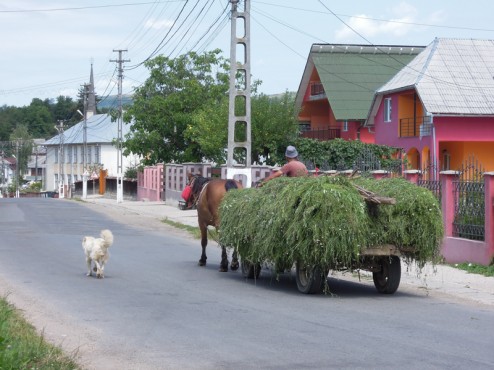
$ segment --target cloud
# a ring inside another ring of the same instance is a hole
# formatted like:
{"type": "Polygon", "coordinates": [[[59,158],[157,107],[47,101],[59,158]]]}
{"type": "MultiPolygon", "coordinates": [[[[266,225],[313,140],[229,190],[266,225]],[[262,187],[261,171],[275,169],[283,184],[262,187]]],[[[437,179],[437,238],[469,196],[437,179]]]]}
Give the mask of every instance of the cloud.
{"type": "Polygon", "coordinates": [[[378,19],[386,19],[385,21],[377,20],[377,18],[370,15],[362,14],[354,15],[345,23],[349,26],[344,25],[334,33],[337,41],[344,41],[353,40],[357,38],[361,39],[361,35],[371,42],[376,38],[383,36],[402,37],[414,30],[414,25],[410,23],[417,23],[418,15],[418,10],[412,5],[406,2],[402,2],[389,9],[389,17],[382,16],[378,19]]]}
{"type": "Polygon", "coordinates": [[[158,30],[167,29],[171,28],[173,24],[173,21],[169,20],[159,20],[151,19],[147,21],[145,25],[145,28],[149,28],[158,30]]]}

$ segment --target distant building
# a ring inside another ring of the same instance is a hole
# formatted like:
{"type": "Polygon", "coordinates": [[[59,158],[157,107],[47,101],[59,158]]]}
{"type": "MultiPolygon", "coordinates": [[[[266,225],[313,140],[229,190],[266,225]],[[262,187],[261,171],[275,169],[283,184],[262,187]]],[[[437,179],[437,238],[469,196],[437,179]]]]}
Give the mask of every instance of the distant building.
{"type": "MultiPolygon", "coordinates": [[[[96,95],[94,90],[93,71],[91,64],[90,82],[88,88],[88,94],[86,114],[86,119],[80,122],[43,143],[46,149],[46,166],[44,176],[43,189],[49,191],[57,190],[61,179],[63,178],[63,183],[70,186],[76,182],[82,180],[85,173],[90,177],[97,175],[100,169],[107,170],[107,177],[117,177],[117,157],[118,151],[114,143],[118,136],[118,121],[112,121],[110,114],[96,114],[96,95]],[[83,155],[85,146],[87,150],[85,162],[83,155]]],[[[122,157],[122,170],[124,174],[127,169],[140,163],[140,158],[136,156],[122,157]]],[[[122,123],[122,138],[130,131],[131,124],[122,123]]]]}
{"type": "MultiPolygon", "coordinates": [[[[84,160],[83,156],[84,140],[84,120],[58,135],[48,140],[43,144],[46,148],[46,162],[44,190],[52,191],[57,189],[61,174],[64,176],[65,184],[71,185],[77,181],[81,181],[86,170],[90,176],[98,169],[108,170],[107,177],[117,177],[117,149],[113,142],[118,136],[118,121],[112,121],[110,114],[96,114],[86,120],[86,127],[87,136],[86,145],[87,149],[86,158],[86,168],[83,168],[84,160]],[[63,156],[61,149],[63,140],[63,156]]],[[[128,167],[134,167],[141,159],[137,156],[123,157],[122,166],[124,174],[128,167]]],[[[122,123],[122,137],[130,131],[130,124],[122,123]]]]}

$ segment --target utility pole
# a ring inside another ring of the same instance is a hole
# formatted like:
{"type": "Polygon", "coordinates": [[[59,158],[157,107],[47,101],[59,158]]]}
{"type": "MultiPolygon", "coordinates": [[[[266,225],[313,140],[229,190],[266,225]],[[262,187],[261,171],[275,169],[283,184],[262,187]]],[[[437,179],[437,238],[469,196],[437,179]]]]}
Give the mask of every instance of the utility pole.
{"type": "Polygon", "coordinates": [[[58,121],[58,125],[55,126],[59,134],[59,139],[60,144],[59,153],[59,197],[61,198],[65,198],[65,180],[64,169],[65,165],[64,156],[64,123],[62,120],[58,121]]]}
{"type": "Polygon", "coordinates": [[[19,188],[20,175],[19,164],[19,139],[17,139],[16,142],[16,193],[15,197],[18,198],[20,197],[19,188]]]}
{"type": "Polygon", "coordinates": [[[243,4],[239,4],[239,0],[230,0],[231,4],[231,31],[230,64],[229,107],[228,134],[227,173],[227,178],[230,179],[235,175],[244,175],[246,178],[246,187],[251,187],[252,180],[251,159],[251,77],[250,50],[250,0],[244,0],[243,4]],[[237,37],[237,20],[243,19],[244,29],[241,37],[237,37]],[[243,46],[244,54],[244,61],[237,61],[237,46],[243,46]],[[235,153],[237,158],[242,157],[246,159],[244,164],[234,166],[235,153]],[[235,109],[236,105],[239,110],[240,116],[236,115],[235,109]],[[241,138],[235,138],[237,132],[241,138]],[[240,80],[237,84],[237,75],[240,80]],[[244,9],[238,9],[243,5],[244,9]]]}
{"type": "Polygon", "coordinates": [[[88,175],[87,166],[87,120],[88,100],[89,88],[90,84],[83,84],[84,91],[83,102],[83,145],[82,150],[83,162],[83,166],[82,170],[83,174],[83,190],[82,199],[87,199],[87,179],[88,175]]]}
{"type": "Polygon", "coordinates": [[[123,201],[123,167],[122,144],[123,140],[122,129],[122,121],[123,117],[122,106],[122,91],[123,69],[123,63],[131,61],[122,59],[122,53],[128,50],[118,49],[120,50],[113,50],[114,52],[118,52],[118,59],[109,60],[112,62],[116,62],[118,65],[118,104],[119,108],[118,119],[117,124],[118,124],[117,147],[117,202],[119,203],[123,201]]]}

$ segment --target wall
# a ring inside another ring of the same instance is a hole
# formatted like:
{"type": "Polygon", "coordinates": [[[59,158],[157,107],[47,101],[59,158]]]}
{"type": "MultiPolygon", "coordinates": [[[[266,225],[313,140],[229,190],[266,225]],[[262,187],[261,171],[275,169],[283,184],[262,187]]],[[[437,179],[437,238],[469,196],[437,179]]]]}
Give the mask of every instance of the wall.
{"type": "MultiPolygon", "coordinates": [[[[100,149],[100,156],[99,161],[108,172],[108,176],[113,177],[117,176],[117,148],[111,144],[99,144],[97,145],[91,144],[87,146],[92,148],[91,152],[92,158],[88,161],[88,165],[95,165],[95,158],[94,147],[98,146],[100,149]]],[[[46,147],[46,161],[45,180],[43,184],[43,189],[47,191],[57,191],[58,184],[55,184],[55,175],[59,173],[59,163],[55,163],[56,153],[60,147],[56,145],[51,145],[46,147]]],[[[81,180],[84,173],[82,158],[82,144],[71,144],[70,147],[77,147],[77,159],[73,160],[69,163],[68,150],[69,145],[64,145],[65,159],[64,173],[66,177],[66,182],[69,183],[69,174],[72,182],[81,180]]],[[[132,155],[127,157],[123,155],[122,162],[123,174],[128,167],[132,167],[139,163],[139,156],[132,155]]]]}

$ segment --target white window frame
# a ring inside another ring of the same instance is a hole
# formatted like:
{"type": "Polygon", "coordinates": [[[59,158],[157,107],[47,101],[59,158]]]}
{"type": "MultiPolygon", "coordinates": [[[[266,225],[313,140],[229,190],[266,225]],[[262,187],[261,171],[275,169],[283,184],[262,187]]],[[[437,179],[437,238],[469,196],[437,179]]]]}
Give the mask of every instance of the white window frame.
{"type": "Polygon", "coordinates": [[[392,102],[391,98],[385,98],[384,101],[383,107],[384,107],[383,111],[384,115],[384,122],[391,122],[392,108],[392,102]]]}
{"type": "Polygon", "coordinates": [[[348,132],[348,121],[346,120],[342,122],[342,131],[344,132],[348,132]]]}

